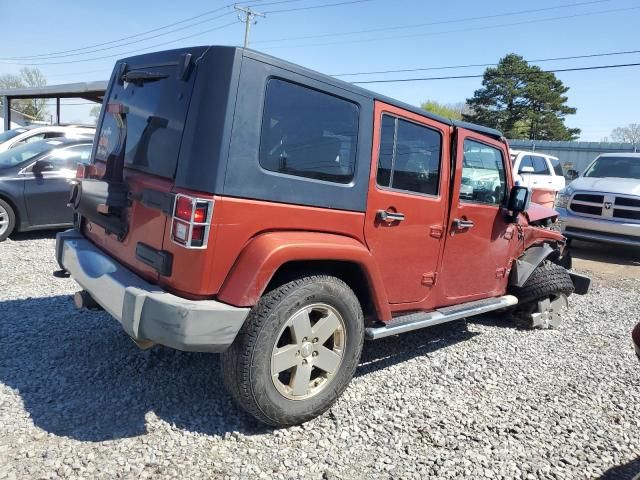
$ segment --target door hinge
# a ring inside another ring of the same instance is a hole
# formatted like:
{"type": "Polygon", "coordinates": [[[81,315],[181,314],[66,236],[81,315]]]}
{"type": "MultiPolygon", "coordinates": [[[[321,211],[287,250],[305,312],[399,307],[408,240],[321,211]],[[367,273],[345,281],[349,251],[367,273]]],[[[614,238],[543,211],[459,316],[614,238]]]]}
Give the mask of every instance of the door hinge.
{"type": "Polygon", "coordinates": [[[497,279],[504,278],[506,275],[507,270],[505,267],[501,267],[501,268],[496,269],[496,277],[497,279]]]}
{"type": "Polygon", "coordinates": [[[427,273],[423,274],[421,284],[427,286],[433,286],[436,284],[437,278],[437,273],[435,272],[429,272],[431,273],[427,273]]]}
{"type": "Polygon", "coordinates": [[[430,226],[430,237],[438,239],[442,238],[444,229],[442,225],[434,225],[430,226]]]}

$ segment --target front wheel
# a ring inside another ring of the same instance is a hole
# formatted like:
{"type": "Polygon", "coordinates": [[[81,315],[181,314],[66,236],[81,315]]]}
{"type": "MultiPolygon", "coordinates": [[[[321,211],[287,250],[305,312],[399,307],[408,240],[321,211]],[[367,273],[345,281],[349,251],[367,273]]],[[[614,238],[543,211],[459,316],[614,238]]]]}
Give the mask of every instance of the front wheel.
{"type": "Polygon", "coordinates": [[[359,360],[364,338],[363,314],[357,297],[343,281],[331,276],[310,276],[288,282],[264,295],[253,309],[233,344],[222,356],[222,366],[225,385],[237,403],[249,413],[264,423],[280,427],[300,424],[324,413],[344,391],[353,376],[359,360]]]}
{"type": "Polygon", "coordinates": [[[554,328],[560,325],[561,319],[560,312],[568,306],[567,298],[574,292],[574,286],[570,276],[565,268],[549,261],[545,261],[535,269],[522,287],[512,287],[509,292],[518,298],[519,302],[514,313],[515,318],[524,325],[534,328],[554,328]]]}
{"type": "Polygon", "coordinates": [[[0,242],[4,240],[9,237],[15,228],[16,219],[15,214],[13,210],[10,205],[5,202],[4,200],[0,199],[0,242]]]}

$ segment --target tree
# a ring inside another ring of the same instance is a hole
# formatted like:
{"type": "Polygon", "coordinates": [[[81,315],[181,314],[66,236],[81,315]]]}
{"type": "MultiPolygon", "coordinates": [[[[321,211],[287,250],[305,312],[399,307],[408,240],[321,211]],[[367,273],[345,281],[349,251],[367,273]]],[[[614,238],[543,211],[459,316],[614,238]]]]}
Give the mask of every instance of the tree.
{"type": "Polygon", "coordinates": [[[635,145],[640,144],[640,124],[634,124],[632,123],[625,127],[619,127],[613,130],[611,134],[611,138],[614,142],[631,143],[635,145]]]}
{"type": "Polygon", "coordinates": [[[469,113],[470,111],[464,102],[443,104],[433,100],[427,100],[420,105],[422,109],[447,118],[455,120],[461,120],[464,113],[469,113]]]}
{"type": "Polygon", "coordinates": [[[482,124],[500,130],[509,138],[523,138],[545,140],[576,140],[581,130],[568,128],[564,123],[565,117],[576,113],[576,109],[565,104],[568,100],[566,94],[569,89],[552,72],[545,72],[536,66],[530,65],[520,55],[510,54],[500,60],[496,67],[488,68],[483,75],[482,87],[474,92],[474,96],[466,101],[471,111],[462,115],[464,120],[482,124]]]}
{"type": "MultiPolygon", "coordinates": [[[[47,83],[46,79],[40,70],[36,68],[23,67],[20,71],[20,75],[6,74],[0,77],[0,89],[35,87],[45,86],[47,83]]],[[[44,120],[47,113],[46,99],[20,99],[11,101],[11,108],[35,120],[44,120]]]]}
{"type": "Polygon", "coordinates": [[[93,120],[96,125],[101,111],[101,105],[96,105],[91,108],[89,115],[93,120]]]}

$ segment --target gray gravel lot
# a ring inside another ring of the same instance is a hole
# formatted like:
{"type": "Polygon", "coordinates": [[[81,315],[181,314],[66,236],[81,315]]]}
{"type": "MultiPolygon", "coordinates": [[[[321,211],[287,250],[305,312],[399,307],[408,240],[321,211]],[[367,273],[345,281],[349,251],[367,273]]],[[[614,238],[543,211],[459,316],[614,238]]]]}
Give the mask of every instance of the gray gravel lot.
{"type": "Polygon", "coordinates": [[[0,478],[169,478],[173,477],[252,478],[517,478],[631,478],[640,471],[640,364],[633,354],[629,333],[640,314],[637,278],[600,281],[589,296],[571,298],[571,307],[561,328],[553,331],[516,330],[500,315],[492,315],[366,344],[362,364],[344,396],[328,414],[303,426],[273,431],[238,411],[222,388],[217,355],[178,352],[159,347],[140,352],[107,313],[75,311],[70,296],[77,288],[72,280],[52,278],[54,240],[51,234],[37,234],[0,244],[0,478]]]}

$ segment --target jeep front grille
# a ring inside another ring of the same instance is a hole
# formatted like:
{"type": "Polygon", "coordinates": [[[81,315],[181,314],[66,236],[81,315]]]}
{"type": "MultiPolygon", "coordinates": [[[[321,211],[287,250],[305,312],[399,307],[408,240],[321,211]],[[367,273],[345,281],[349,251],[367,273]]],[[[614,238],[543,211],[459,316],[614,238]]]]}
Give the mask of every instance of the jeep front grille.
{"type": "Polygon", "coordinates": [[[634,197],[610,194],[595,194],[583,192],[578,192],[573,195],[569,205],[569,210],[577,215],[602,218],[615,220],[636,222],[640,223],[640,198],[634,197]]]}

